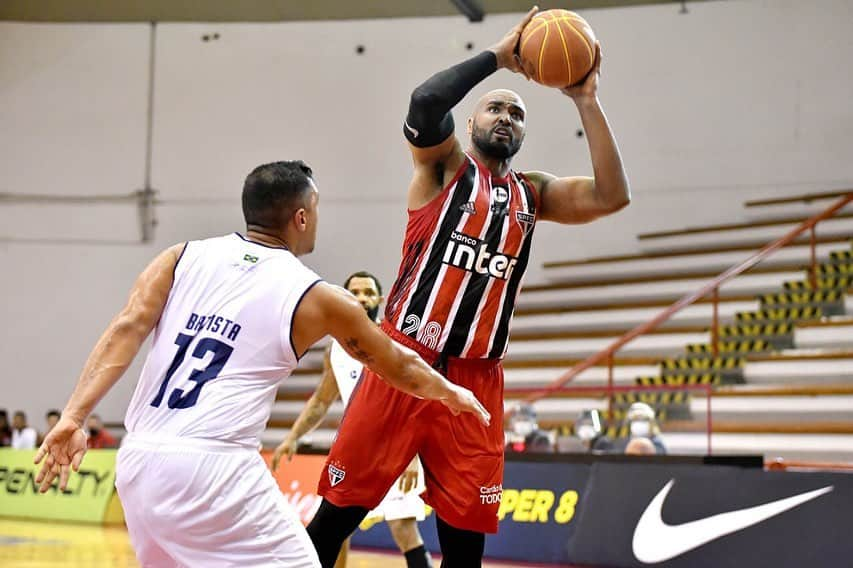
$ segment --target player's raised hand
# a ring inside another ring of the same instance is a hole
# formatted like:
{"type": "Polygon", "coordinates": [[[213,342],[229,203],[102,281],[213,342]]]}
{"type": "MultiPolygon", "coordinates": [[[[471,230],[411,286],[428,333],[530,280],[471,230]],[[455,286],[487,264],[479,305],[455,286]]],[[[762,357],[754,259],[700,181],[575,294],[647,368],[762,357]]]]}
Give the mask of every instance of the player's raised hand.
{"type": "Polygon", "coordinates": [[[463,412],[473,413],[484,426],[488,426],[490,422],[490,414],[469,389],[450,383],[450,395],[439,400],[449,408],[453,415],[457,415],[463,412]]]}
{"type": "Polygon", "coordinates": [[[497,43],[488,49],[496,53],[498,68],[506,68],[515,72],[523,72],[518,55],[518,45],[521,34],[524,28],[536,14],[540,8],[534,6],[522,19],[519,23],[515,26],[497,43]]]}
{"type": "Polygon", "coordinates": [[[292,461],[293,456],[296,452],[298,447],[298,440],[292,439],[289,435],[275,450],[271,462],[271,471],[275,473],[282,457],[286,455],[288,462],[292,461]]]}
{"type": "Polygon", "coordinates": [[[87,437],[81,426],[72,420],[63,416],[45,438],[36,455],[34,461],[36,465],[44,461],[40,470],[36,477],[36,483],[40,484],[39,490],[42,494],[49,489],[55,479],[59,476],[59,490],[66,490],[70,471],[78,471],[84,455],[87,449],[87,437]]]}
{"type": "Polygon", "coordinates": [[[576,101],[586,98],[596,98],[599,83],[600,71],[602,56],[601,46],[600,42],[596,41],[595,48],[595,62],[592,68],[583,81],[573,86],[560,89],[562,92],[576,101]]]}

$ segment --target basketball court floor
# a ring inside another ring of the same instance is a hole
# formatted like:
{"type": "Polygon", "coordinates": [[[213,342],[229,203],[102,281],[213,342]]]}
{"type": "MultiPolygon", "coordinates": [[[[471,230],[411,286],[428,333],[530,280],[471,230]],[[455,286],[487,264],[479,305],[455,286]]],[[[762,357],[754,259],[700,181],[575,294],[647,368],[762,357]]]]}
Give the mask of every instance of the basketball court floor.
{"type": "MultiPolygon", "coordinates": [[[[0,566],[7,568],[133,568],[139,567],[131,547],[126,529],[122,527],[70,524],[0,519],[0,566]]],[[[405,568],[405,560],[399,554],[352,551],[348,563],[348,568],[405,568]]],[[[510,566],[502,563],[484,563],[484,567],[494,568],[510,566]]]]}

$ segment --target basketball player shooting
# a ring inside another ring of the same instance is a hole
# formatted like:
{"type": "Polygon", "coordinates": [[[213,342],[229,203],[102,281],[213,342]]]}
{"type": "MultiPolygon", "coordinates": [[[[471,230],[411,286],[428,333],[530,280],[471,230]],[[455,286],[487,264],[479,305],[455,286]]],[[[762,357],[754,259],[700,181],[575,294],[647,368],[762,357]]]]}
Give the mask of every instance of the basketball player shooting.
{"type": "Polygon", "coordinates": [[[327,284],[297,259],[313,250],[316,237],[319,194],[310,169],[300,161],[260,165],[245,180],[242,199],[247,231],[173,246],[160,254],[138,277],[125,307],[111,322],[89,356],[76,387],[59,420],[40,447],[34,462],[44,462],[36,478],[43,493],[59,478],[59,489],[65,489],[71,469],[78,470],[87,447],[82,427],[93,408],[124,373],[152,329],[155,336],[124,421],[128,431],[117,457],[116,482],[132,544],[141,566],[285,566],[291,568],[319,566],[317,556],[301,522],[285,500],[258,451],[259,437],[269,417],[279,381],[295,368],[301,355],[318,340],[330,333],[350,355],[414,397],[441,401],[449,413],[474,412],[478,423],[488,424],[488,414],[469,391],[447,381],[412,351],[402,347],[383,334],[349,293],[327,284]]]}
{"type": "MultiPolygon", "coordinates": [[[[408,568],[427,568],[432,565],[416,523],[425,519],[425,505],[419,495],[424,489],[423,471],[419,459],[415,458],[389,490],[378,507],[368,514],[369,519],[385,520],[393,539],[405,558],[408,568]]],[[[286,455],[289,461],[296,452],[300,439],[319,425],[327,414],[330,405],[340,396],[346,406],[363,372],[363,365],[348,355],[337,341],[333,340],[325,352],[322,377],[317,387],[282,443],[275,450],[272,460],[273,472],[277,467],[282,457],[286,455]]],[[[343,287],[356,298],[372,321],[376,322],[383,299],[381,284],[375,276],[365,271],[360,271],[348,276],[343,287]]],[[[345,540],[336,564],[340,568],[345,567],[349,546],[349,540],[345,540]]]]}
{"type": "Polygon", "coordinates": [[[324,567],[332,567],[341,543],[378,502],[416,453],[420,455],[426,474],[425,501],[435,509],[444,567],[479,567],[484,549],[484,534],[497,532],[504,458],[502,365],[514,305],[529,258],[533,229],[538,220],[569,224],[586,223],[624,208],[629,202],[629,186],[617,146],[597,95],[602,51],[596,43],[594,68],[580,84],[559,90],[574,103],[586,131],[594,177],[560,177],[539,171],[517,172],[509,167],[525,136],[526,107],[519,94],[503,89],[484,94],[467,121],[468,147],[465,152],[456,136],[451,109],[477,84],[499,69],[521,72],[517,51],[521,30],[536,12],[535,8],[491,49],[431,77],[413,91],[404,129],[415,165],[408,193],[408,221],[400,270],[389,297],[382,329],[394,340],[414,349],[452,381],[473,391],[494,417],[487,428],[466,416],[452,422],[436,405],[391,389],[374,371],[366,370],[347,410],[327,462],[330,474],[320,478],[319,493],[325,498],[308,528],[324,567]]]}

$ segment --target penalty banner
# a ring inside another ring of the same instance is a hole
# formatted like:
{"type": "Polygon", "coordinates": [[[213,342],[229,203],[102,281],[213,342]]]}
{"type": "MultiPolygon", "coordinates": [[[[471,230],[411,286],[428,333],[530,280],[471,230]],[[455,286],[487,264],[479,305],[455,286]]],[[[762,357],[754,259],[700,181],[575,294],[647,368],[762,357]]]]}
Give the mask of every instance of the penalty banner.
{"type": "Polygon", "coordinates": [[[116,450],[89,450],[84,458],[79,472],[71,472],[67,489],[63,491],[58,490],[58,478],[45,494],[39,494],[35,478],[41,466],[33,465],[35,450],[0,449],[0,516],[9,517],[97,523],[123,522],[123,514],[114,488],[116,450]]]}

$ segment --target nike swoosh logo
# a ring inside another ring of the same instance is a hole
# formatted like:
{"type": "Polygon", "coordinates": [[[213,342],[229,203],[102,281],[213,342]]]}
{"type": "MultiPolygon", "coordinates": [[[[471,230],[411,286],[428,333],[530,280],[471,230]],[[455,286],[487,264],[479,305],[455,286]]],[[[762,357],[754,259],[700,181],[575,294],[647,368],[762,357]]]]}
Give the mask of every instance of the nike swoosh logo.
{"type": "Polygon", "coordinates": [[[407,122],[404,122],[404,126],[416,139],[419,135],[419,131],[409,126],[407,122]]]}
{"type": "Polygon", "coordinates": [[[759,523],[788,510],[832,491],[833,485],[761,505],[719,514],[678,525],[668,525],[662,519],[661,513],[663,504],[674,483],[674,479],[668,482],[652,500],[640,518],[634,532],[632,546],[635,557],[643,563],[650,564],[666,561],[721,537],[759,523]]]}

